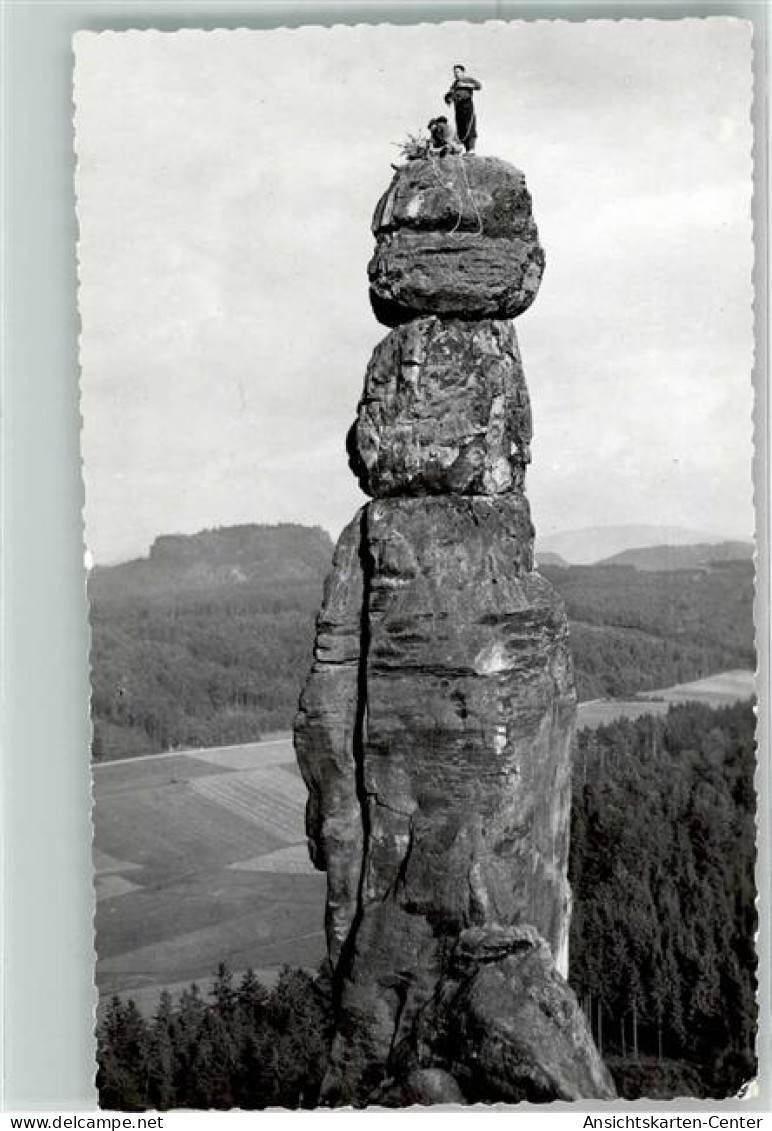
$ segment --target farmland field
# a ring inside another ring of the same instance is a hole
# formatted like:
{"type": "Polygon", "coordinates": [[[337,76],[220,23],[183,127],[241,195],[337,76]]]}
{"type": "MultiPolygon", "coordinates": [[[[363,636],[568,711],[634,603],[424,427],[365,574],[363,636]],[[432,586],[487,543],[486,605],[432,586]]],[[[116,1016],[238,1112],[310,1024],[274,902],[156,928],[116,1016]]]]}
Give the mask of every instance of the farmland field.
{"type": "Polygon", "coordinates": [[[626,700],[598,699],[578,704],[577,728],[587,727],[594,728],[608,723],[620,717],[634,718],[644,714],[665,714],[672,704],[690,701],[699,701],[712,706],[720,706],[738,700],[752,697],[755,691],[754,674],[746,670],[735,670],[710,676],[694,682],[676,685],[668,688],[642,692],[632,699],[626,700]]]}
{"type": "Polygon", "coordinates": [[[195,980],[206,983],[221,959],[237,971],[252,967],[267,977],[284,964],[316,968],[324,955],[323,923],[324,876],[313,871],[306,854],[304,828],[305,787],[295,768],[291,742],[288,738],[248,746],[155,756],[94,767],[95,864],[97,903],[97,983],[101,994],[126,993],[151,1007],[160,987],[195,980]]]}
{"type": "Polygon", "coordinates": [[[676,685],[666,689],[643,692],[640,698],[649,699],[662,698],[671,703],[697,700],[718,705],[731,701],[748,698],[755,693],[755,680],[754,673],[743,669],[719,673],[693,682],[676,685]]]}
{"type": "MultiPolygon", "coordinates": [[[[221,960],[237,973],[251,967],[269,982],[283,964],[316,969],[325,954],[323,927],[324,875],[314,872],[307,858],[304,829],[305,787],[296,769],[290,736],[250,745],[155,755],[101,763],[94,767],[95,883],[97,898],[97,983],[102,999],[114,992],[134,997],[143,1009],[152,1010],[161,987],[181,988],[194,980],[206,985],[221,960]]],[[[753,673],[735,670],[690,684],[645,693],[630,701],[597,700],[579,705],[578,726],[596,726],[623,715],[665,712],[671,703],[694,698],[715,706],[753,695],[753,673]]]]}

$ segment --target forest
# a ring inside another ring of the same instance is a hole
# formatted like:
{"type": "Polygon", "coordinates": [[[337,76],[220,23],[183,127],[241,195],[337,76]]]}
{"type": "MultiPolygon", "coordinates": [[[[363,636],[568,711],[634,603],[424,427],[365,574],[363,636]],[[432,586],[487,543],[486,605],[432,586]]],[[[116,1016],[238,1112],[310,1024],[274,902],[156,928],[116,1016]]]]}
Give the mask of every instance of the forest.
{"type": "Polygon", "coordinates": [[[643,571],[630,566],[576,566],[565,569],[545,567],[542,571],[563,597],[570,623],[578,697],[582,700],[603,697],[621,697],[698,678],[724,669],[756,667],[753,640],[753,564],[748,561],[731,561],[700,570],[643,571]]]}
{"type": "Polygon", "coordinates": [[[190,536],[168,536],[156,540],[147,559],[93,570],[89,578],[92,688],[93,756],[97,760],[189,747],[206,747],[256,741],[266,732],[289,728],[296,707],[301,682],[310,661],[314,622],[332,552],[330,537],[321,529],[289,525],[231,527],[190,536]]]}
{"type": "MultiPolygon", "coordinates": [[[[89,578],[92,684],[93,756],[99,761],[167,750],[253,742],[272,731],[289,729],[311,660],[314,624],[333,545],[322,529],[286,524],[278,526],[241,526],[157,539],[146,559],[93,570],[89,578]]],[[[722,670],[754,666],[752,610],[753,563],[741,560],[690,570],[640,571],[630,566],[544,567],[542,571],[565,597],[570,623],[579,699],[628,695],[694,679],[722,670]]]]}
{"type": "MultiPolygon", "coordinates": [[[[623,1098],[722,1097],[733,1095],[755,1074],[756,989],[755,828],[755,717],[751,702],[718,709],[688,702],[659,717],[645,716],[578,733],[574,751],[570,875],[574,897],[569,980],[590,1021],[595,1037],[623,1098]]],[[[236,985],[232,974],[222,965],[206,997],[193,985],[175,1001],[164,992],[153,1017],[145,1018],[131,1000],[112,999],[98,1028],[98,1087],[102,1107],[120,1110],[179,1107],[310,1108],[317,1104],[332,1024],[329,976],[286,968],[270,991],[248,971],[236,985]]]]}
{"type": "Polygon", "coordinates": [[[209,995],[205,998],[194,983],[175,1000],[164,990],[152,1019],[145,1019],[132,1000],[112,999],[98,1030],[98,1090],[101,1109],[129,1111],[182,1107],[228,1109],[235,1107],[250,1109],[278,1106],[295,1109],[315,1107],[326,1063],[331,1033],[330,991],[322,978],[314,978],[302,970],[284,969],[272,991],[263,986],[250,970],[235,984],[232,973],[221,963],[209,995]]]}
{"type": "Polygon", "coordinates": [[[694,1075],[706,1095],[730,1095],[754,1074],[753,1042],[756,1023],[755,889],[755,716],[751,702],[715,709],[694,702],[672,707],[666,716],[622,720],[578,734],[574,752],[570,877],[574,898],[570,951],[570,981],[593,1024],[593,1031],[623,1094],[638,1095],[658,1079],[658,1065],[679,1062],[694,1075]]]}

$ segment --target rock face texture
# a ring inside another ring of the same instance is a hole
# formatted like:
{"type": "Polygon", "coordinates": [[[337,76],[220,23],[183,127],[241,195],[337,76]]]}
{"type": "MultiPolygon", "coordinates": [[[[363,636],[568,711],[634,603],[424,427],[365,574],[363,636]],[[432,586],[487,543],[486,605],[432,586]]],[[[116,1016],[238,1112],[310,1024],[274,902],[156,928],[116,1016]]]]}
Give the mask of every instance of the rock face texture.
{"type": "Polygon", "coordinates": [[[531,927],[485,930],[471,928],[461,933],[437,1002],[432,1031],[442,1034],[444,1056],[466,1097],[473,1102],[573,1101],[592,1096],[607,1098],[614,1095],[609,1076],[593,1043],[577,1000],[555,969],[548,946],[531,927]]]}
{"type": "Polygon", "coordinates": [[[372,229],[378,243],[368,269],[372,304],[378,320],[392,327],[426,313],[466,319],[513,318],[528,308],[536,296],[544,267],[544,257],[531,211],[531,199],[522,173],[506,162],[490,157],[450,157],[412,162],[396,173],[391,185],[376,207],[372,229]]]}
{"type": "Polygon", "coordinates": [[[523,489],[526,464],[530,461],[531,421],[530,405],[513,323],[490,320],[472,323],[423,316],[393,331],[376,347],[368,368],[350,449],[361,487],[368,495],[497,495],[523,489]]]}
{"type": "Polygon", "coordinates": [[[570,806],[570,755],[575,699],[567,624],[561,599],[533,568],[533,529],[523,488],[531,435],[530,407],[514,327],[507,319],[532,300],[543,262],[522,173],[492,158],[412,162],[399,172],[377,209],[374,229],[379,242],[369,276],[400,324],[374,350],[348,446],[352,467],[371,499],[340,537],[317,625],[315,658],[295,724],[296,752],[309,791],[307,829],[312,860],[328,875],[327,938],[335,978],[336,1030],[323,1095],[328,1104],[484,1102],[612,1097],[613,1087],[566,981],[570,894],[567,877],[570,806]],[[401,239],[409,288],[393,289],[393,241],[401,239]],[[453,208],[461,167],[471,190],[463,211],[453,208]],[[443,268],[424,241],[428,237],[445,247],[443,268]],[[485,279],[475,273],[468,258],[487,262],[485,279]]]}
{"type": "Polygon", "coordinates": [[[363,846],[363,828],[355,747],[358,743],[363,705],[359,697],[364,581],[360,560],[362,511],[343,532],[337,544],[316,627],[315,660],[303,693],[295,723],[295,751],[310,795],[306,807],[306,832],[313,866],[328,873],[325,924],[329,957],[334,968],[350,931],[357,908],[363,846]]]}

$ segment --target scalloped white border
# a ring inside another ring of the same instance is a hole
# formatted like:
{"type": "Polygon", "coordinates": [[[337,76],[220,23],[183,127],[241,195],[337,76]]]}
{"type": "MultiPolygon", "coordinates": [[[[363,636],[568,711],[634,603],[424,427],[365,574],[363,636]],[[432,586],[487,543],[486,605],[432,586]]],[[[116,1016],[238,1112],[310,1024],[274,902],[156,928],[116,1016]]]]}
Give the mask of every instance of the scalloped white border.
{"type": "MultiPolygon", "coordinates": [[[[55,541],[31,537],[21,521],[19,482],[29,468],[17,453],[27,445],[36,456],[46,457],[48,479],[54,478],[61,473],[71,482],[77,441],[72,445],[71,422],[60,413],[59,426],[71,440],[67,453],[59,449],[46,454],[46,421],[33,413],[27,417],[32,407],[25,399],[31,386],[33,396],[55,379],[38,373],[28,382],[29,375],[10,368],[16,334],[24,333],[24,327],[18,328],[18,312],[11,310],[8,340],[4,348],[2,401],[3,405],[3,503],[2,528],[3,658],[10,667],[19,662],[19,643],[8,627],[9,611],[16,600],[28,601],[31,595],[24,590],[23,580],[25,573],[32,572],[31,584],[43,582],[46,594],[54,590],[63,606],[69,601],[68,615],[47,626],[52,634],[52,653],[59,647],[69,662],[80,662],[82,641],[67,636],[68,629],[83,609],[83,582],[73,569],[73,551],[76,541],[82,542],[82,529],[68,538],[66,546],[58,546],[55,541]],[[48,571],[24,568],[42,550],[52,555],[48,571]]],[[[767,188],[764,99],[766,92],[763,22],[757,15],[764,5],[728,4],[728,12],[711,11],[696,16],[691,5],[683,16],[684,6],[672,3],[663,8],[666,18],[724,18],[751,19],[754,23],[754,124],[754,192],[753,209],[757,248],[756,264],[754,268],[756,341],[754,433],[755,444],[754,477],[757,518],[758,571],[757,580],[756,613],[759,651],[759,688],[762,693],[769,687],[769,504],[768,441],[769,423],[767,351],[767,280],[766,265],[768,192],[767,188]]],[[[39,70],[41,52],[50,61],[61,61],[61,56],[66,53],[70,27],[66,32],[55,22],[53,9],[38,5],[36,38],[22,36],[14,22],[19,12],[32,5],[19,0],[12,20],[5,4],[0,13],[5,61],[12,54],[16,76],[27,66],[31,77],[29,85],[42,91],[40,106],[28,102],[25,112],[29,131],[37,144],[47,144],[54,135],[60,142],[66,131],[68,107],[43,101],[49,94],[39,70]]],[[[59,832],[67,834],[59,850],[66,863],[78,860],[81,847],[77,842],[77,820],[59,827],[57,814],[60,798],[46,793],[46,783],[38,775],[25,772],[25,759],[31,759],[34,772],[39,765],[24,738],[8,696],[17,693],[16,684],[3,675],[4,696],[2,720],[4,745],[13,768],[12,776],[3,771],[3,802],[5,806],[30,806],[30,818],[47,826],[49,837],[56,838],[59,832]]],[[[18,1090],[25,1073],[19,1069],[18,1050],[5,1062],[0,1086],[5,1083],[8,1099],[14,1101],[17,1111],[19,1098],[24,1094],[32,1106],[28,1110],[72,1109],[77,1096],[85,1098],[71,1072],[73,1063],[62,1043],[57,1044],[57,1026],[50,1026],[48,1044],[44,1030],[37,1033],[39,1040],[31,1046],[36,1069],[47,1077],[42,1093],[35,1097],[18,1090]],[[53,1070],[58,1060],[64,1063],[64,1075],[53,1070]]],[[[373,17],[352,23],[340,19],[345,12],[351,12],[355,5],[345,2],[324,5],[322,11],[308,7],[308,23],[297,26],[283,24],[272,28],[251,26],[246,21],[235,28],[182,28],[174,30],[151,26],[141,29],[116,30],[111,28],[85,30],[77,33],[86,35],[187,34],[219,34],[295,32],[307,29],[355,31],[358,27],[370,28],[379,23],[390,23],[383,13],[386,5],[369,5],[373,17]]],[[[87,739],[86,733],[61,701],[52,706],[60,690],[67,691],[66,682],[57,677],[61,660],[52,654],[47,665],[47,657],[41,656],[40,678],[46,681],[47,711],[54,721],[61,720],[63,706],[67,724],[64,734],[50,732],[52,747],[63,741],[65,760],[78,776],[79,759],[87,739]]],[[[18,976],[28,980],[36,973],[22,962],[25,953],[34,955],[35,934],[31,932],[32,915],[23,915],[20,931],[6,923],[3,938],[3,977],[6,987],[18,976]],[[23,947],[25,937],[29,940],[29,948],[23,947]]],[[[69,20],[89,24],[142,19],[138,3],[127,0],[122,3],[83,3],[73,0],[69,5],[69,20]]],[[[421,17],[410,21],[409,26],[433,26],[437,24],[465,22],[484,7],[465,3],[451,5],[460,15],[447,17],[448,4],[440,6],[444,15],[438,18],[439,5],[420,5],[410,1],[388,5],[395,19],[409,12],[421,17]]],[[[63,879],[45,858],[20,864],[16,855],[17,848],[23,847],[13,835],[7,834],[2,843],[4,868],[9,870],[14,881],[24,880],[23,868],[30,870],[33,892],[45,890],[44,877],[53,871],[57,880],[63,879]]],[[[769,777],[768,758],[770,727],[768,695],[761,699],[759,711],[759,747],[768,757],[760,757],[757,783],[761,812],[769,812],[769,777]]],[[[58,255],[68,245],[72,233],[65,229],[54,204],[55,196],[69,180],[71,169],[60,167],[43,200],[44,218],[53,219],[53,231],[58,255]]],[[[211,4],[208,12],[205,4],[176,4],[176,19],[194,18],[206,22],[235,17],[234,8],[245,9],[245,20],[256,17],[255,4],[234,5],[227,12],[222,5],[211,4]]],[[[53,980],[41,969],[40,975],[46,988],[53,988],[55,979],[62,977],[68,966],[55,958],[67,958],[71,940],[57,936],[56,925],[46,921],[45,913],[40,920],[41,929],[47,930],[51,948],[53,980]]],[[[760,1053],[769,1055],[769,1018],[772,1013],[769,996],[769,949],[762,944],[760,954],[764,984],[761,989],[762,1027],[766,1021],[766,1034],[760,1029],[760,1053]]],[[[629,2],[613,4],[597,22],[641,21],[651,17],[649,11],[643,16],[627,13],[640,11],[646,6],[629,2]]],[[[759,891],[768,891],[770,875],[769,828],[759,842],[759,891]]],[[[10,169],[27,166],[5,139],[4,144],[4,187],[7,191],[10,169]]],[[[72,314],[76,306],[72,295],[60,292],[51,306],[58,327],[63,307],[72,314]]],[[[39,520],[46,524],[54,514],[33,490],[31,496],[39,520]]],[[[583,8],[576,4],[562,14],[565,22],[585,21],[587,17],[583,8]]],[[[263,7],[259,14],[262,20],[275,8],[283,8],[289,18],[299,15],[298,8],[286,4],[263,7]]],[[[678,1101],[665,1105],[652,1105],[640,1100],[637,1107],[674,1109],[678,1106],[694,1109],[695,1103],[678,1101]]],[[[19,303],[28,293],[13,276],[9,294],[19,303]]],[[[516,17],[529,23],[554,22],[550,17],[530,17],[519,4],[516,17]]],[[[761,909],[763,937],[769,942],[769,900],[761,909]]],[[[20,1031],[15,1019],[5,1015],[6,1029],[18,1037],[20,1031]]],[[[81,509],[82,489],[79,500],[67,499],[67,514],[81,509]]],[[[69,1011],[63,1019],[78,1023],[70,1000],[61,1008],[69,1011]]],[[[764,1109],[754,1100],[742,1105],[746,1114],[764,1109]]],[[[518,20],[506,19],[485,20],[473,18],[474,23],[509,24],[518,20]]],[[[74,899],[83,885],[83,876],[75,876],[72,887],[74,899]]],[[[4,120],[11,112],[4,78],[4,120]]],[[[577,1113],[586,1109],[586,1105],[568,1105],[566,1109],[577,1113]]],[[[70,965],[69,976],[77,985],[80,975],[70,965]]],[[[33,616],[29,629],[34,633],[42,628],[33,616]]],[[[85,1035],[86,1044],[93,1049],[93,1038],[88,1028],[85,1035]]],[[[769,1097],[769,1063],[767,1059],[765,1089],[769,1097]]],[[[7,894],[3,905],[6,921],[9,907],[7,894]]],[[[530,11],[542,10],[544,5],[530,4],[530,11]]],[[[7,220],[4,213],[4,239],[8,235],[7,220]]],[[[32,220],[31,214],[23,217],[26,228],[32,220]]],[[[25,685],[21,689],[28,693],[37,689],[25,685]]],[[[712,1106],[726,1110],[726,1103],[712,1106]]],[[[55,846],[44,844],[47,853],[55,846]]],[[[549,1110],[559,1110],[564,1105],[556,1105],[549,1110]]],[[[28,670],[22,663],[22,675],[28,670]]],[[[4,314],[8,311],[6,295],[4,314]]],[[[2,994],[5,1005],[9,999],[2,994]]],[[[52,360],[55,372],[56,356],[52,360]]],[[[45,310],[45,297],[41,301],[45,310]]]]}

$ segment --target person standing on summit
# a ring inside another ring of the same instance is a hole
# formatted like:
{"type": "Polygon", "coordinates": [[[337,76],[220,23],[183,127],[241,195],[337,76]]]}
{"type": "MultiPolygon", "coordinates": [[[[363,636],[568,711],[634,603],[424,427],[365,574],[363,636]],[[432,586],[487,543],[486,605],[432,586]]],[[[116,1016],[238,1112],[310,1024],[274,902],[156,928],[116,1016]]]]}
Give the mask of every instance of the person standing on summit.
{"type": "Polygon", "coordinates": [[[481,90],[481,83],[467,74],[464,65],[458,64],[453,67],[454,82],[444,97],[445,103],[449,105],[453,103],[455,111],[456,127],[458,138],[467,152],[473,152],[476,144],[477,134],[476,114],[473,99],[473,92],[481,90]]]}

